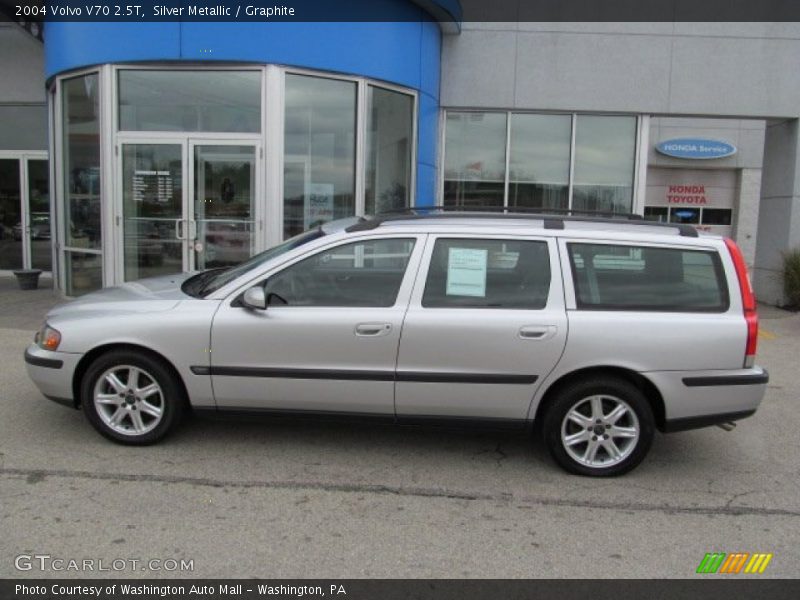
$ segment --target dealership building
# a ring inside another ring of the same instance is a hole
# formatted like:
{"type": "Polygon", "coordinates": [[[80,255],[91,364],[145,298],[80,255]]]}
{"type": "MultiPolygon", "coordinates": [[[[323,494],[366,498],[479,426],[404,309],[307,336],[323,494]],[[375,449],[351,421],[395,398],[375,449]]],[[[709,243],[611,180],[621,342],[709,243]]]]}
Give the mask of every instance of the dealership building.
{"type": "Polygon", "coordinates": [[[782,305],[782,251],[800,245],[800,137],[800,23],[588,22],[481,22],[455,0],[382,0],[393,19],[382,22],[235,22],[47,23],[43,36],[12,21],[0,22],[0,73],[7,84],[0,89],[0,269],[39,268],[52,272],[56,287],[69,296],[147,276],[230,265],[325,220],[414,206],[506,207],[635,213],[649,219],[686,223],[737,239],[750,265],[760,300],[782,305]]]}

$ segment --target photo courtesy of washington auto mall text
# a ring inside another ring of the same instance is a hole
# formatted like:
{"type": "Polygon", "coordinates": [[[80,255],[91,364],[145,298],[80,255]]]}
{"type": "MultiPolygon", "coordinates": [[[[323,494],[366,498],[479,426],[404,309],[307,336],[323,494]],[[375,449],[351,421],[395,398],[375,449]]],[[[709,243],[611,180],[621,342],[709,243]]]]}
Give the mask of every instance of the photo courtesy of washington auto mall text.
{"type": "Polygon", "coordinates": [[[14,584],[14,593],[16,598],[58,598],[62,599],[93,598],[193,598],[197,597],[214,598],[221,597],[225,598],[234,597],[239,598],[268,596],[274,598],[333,597],[347,597],[345,586],[339,583],[323,585],[302,585],[204,582],[183,583],[182,582],[145,584],[132,582],[82,584],[78,583],[14,584]]]}
{"type": "Polygon", "coordinates": [[[0,0],[0,600],[322,599],[331,600],[799,600],[800,585],[800,0],[0,0]]]}

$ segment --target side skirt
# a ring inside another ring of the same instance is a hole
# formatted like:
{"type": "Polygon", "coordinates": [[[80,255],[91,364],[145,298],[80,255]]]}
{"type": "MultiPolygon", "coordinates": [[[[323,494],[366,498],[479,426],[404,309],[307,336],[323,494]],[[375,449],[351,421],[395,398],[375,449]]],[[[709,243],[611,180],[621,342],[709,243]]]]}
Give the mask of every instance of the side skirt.
{"type": "Polygon", "coordinates": [[[365,423],[427,428],[442,428],[458,430],[481,430],[530,431],[532,422],[522,419],[506,419],[467,417],[413,415],[398,417],[388,414],[382,414],[324,411],[237,407],[223,408],[195,407],[193,412],[201,417],[228,420],[263,420],[282,419],[347,423],[365,423]]]}

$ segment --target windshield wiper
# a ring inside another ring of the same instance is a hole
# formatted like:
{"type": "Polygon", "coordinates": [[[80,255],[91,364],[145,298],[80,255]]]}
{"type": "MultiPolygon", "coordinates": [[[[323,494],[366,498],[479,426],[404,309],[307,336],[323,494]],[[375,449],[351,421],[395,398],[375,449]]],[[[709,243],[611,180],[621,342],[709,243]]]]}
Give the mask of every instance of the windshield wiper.
{"type": "Polygon", "coordinates": [[[201,279],[202,282],[198,290],[198,294],[200,297],[204,297],[206,292],[207,287],[216,279],[216,276],[230,269],[230,267],[219,267],[210,269],[202,273],[203,277],[201,279]]]}
{"type": "Polygon", "coordinates": [[[200,272],[184,282],[181,290],[194,297],[202,297],[205,289],[208,283],[213,280],[215,275],[222,271],[226,270],[230,267],[217,267],[200,272]]]}

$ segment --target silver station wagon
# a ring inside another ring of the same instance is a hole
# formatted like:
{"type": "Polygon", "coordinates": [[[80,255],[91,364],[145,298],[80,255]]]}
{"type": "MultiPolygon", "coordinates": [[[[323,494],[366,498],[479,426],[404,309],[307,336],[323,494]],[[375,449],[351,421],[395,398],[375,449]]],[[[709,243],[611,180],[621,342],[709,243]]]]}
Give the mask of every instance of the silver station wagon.
{"type": "Polygon", "coordinates": [[[629,219],[544,215],[473,213],[413,209],[405,213],[332,222],[291,239],[232,268],[143,280],[96,292],[53,309],[25,355],[29,375],[46,397],[82,410],[102,435],[125,444],[150,444],[162,438],[190,411],[375,417],[402,424],[480,423],[540,433],[554,459],[569,472],[597,476],[621,474],[635,467],[647,453],[656,430],[669,432],[717,424],[725,427],[755,412],[766,390],[768,372],[754,365],[758,325],[755,302],[741,252],[732,240],[698,233],[692,226],[629,219]]]}

